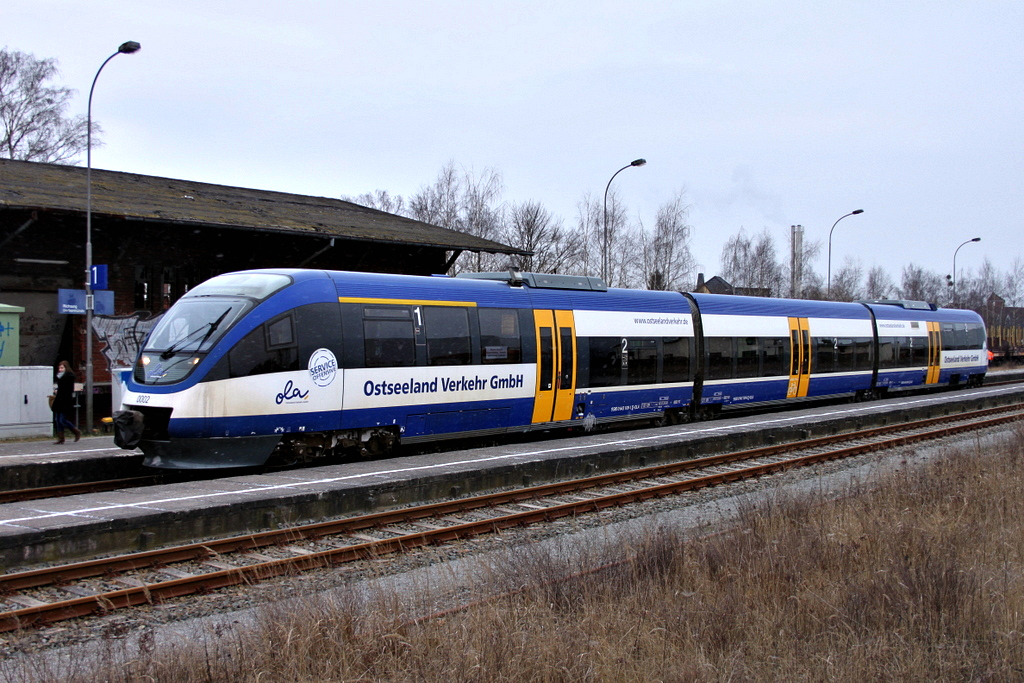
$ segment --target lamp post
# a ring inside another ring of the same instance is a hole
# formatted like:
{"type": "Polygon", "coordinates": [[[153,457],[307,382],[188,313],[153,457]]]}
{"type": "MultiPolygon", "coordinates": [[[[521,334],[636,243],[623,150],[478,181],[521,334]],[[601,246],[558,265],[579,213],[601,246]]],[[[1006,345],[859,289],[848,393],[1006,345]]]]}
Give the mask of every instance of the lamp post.
{"type": "Polygon", "coordinates": [[[628,168],[642,166],[647,163],[645,159],[640,158],[621,168],[613,174],[608,182],[604,195],[604,216],[603,235],[602,258],[602,278],[606,284],[609,282],[609,264],[608,243],[609,239],[608,230],[608,218],[607,199],[610,186],[615,177],[622,171],[628,168]]]}
{"type": "Polygon", "coordinates": [[[828,245],[828,260],[827,291],[826,299],[830,299],[831,269],[831,253],[832,233],[839,221],[849,216],[863,213],[863,209],[858,209],[844,215],[837,219],[830,230],[828,245]]]}
{"type": "Polygon", "coordinates": [[[85,258],[86,324],[86,373],[85,382],[86,404],[86,422],[87,434],[92,434],[93,424],[93,377],[92,336],[91,331],[94,306],[94,297],[92,287],[91,198],[91,109],[94,89],[99,76],[106,64],[119,54],[130,54],[138,51],[141,47],[138,42],[128,41],[119,46],[118,50],[107,58],[101,65],[94,78],[89,93],[87,115],[87,195],[86,228],[87,233],[85,258]]]}
{"type": "Polygon", "coordinates": [[[956,268],[956,257],[959,250],[967,244],[974,242],[980,242],[981,238],[979,236],[961,243],[954,252],[953,262],[952,283],[952,304],[954,308],[957,306],[956,291],[956,283],[957,279],[956,268]]]}

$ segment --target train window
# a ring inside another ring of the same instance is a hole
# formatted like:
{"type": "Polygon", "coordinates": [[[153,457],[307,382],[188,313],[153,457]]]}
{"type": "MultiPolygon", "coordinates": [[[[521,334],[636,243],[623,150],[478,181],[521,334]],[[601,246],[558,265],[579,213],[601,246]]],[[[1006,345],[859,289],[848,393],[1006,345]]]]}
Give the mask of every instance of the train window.
{"type": "Polygon", "coordinates": [[[281,289],[292,283],[292,277],[285,275],[261,273],[227,273],[212,278],[192,288],[187,294],[187,298],[219,296],[240,297],[247,297],[261,301],[281,289]]]}
{"type": "Polygon", "coordinates": [[[890,368],[898,366],[898,362],[897,357],[903,347],[899,344],[900,338],[888,337],[879,337],[878,344],[879,353],[878,360],[878,364],[879,368],[890,368]]]}
{"type": "Polygon", "coordinates": [[[683,382],[691,380],[690,363],[692,340],[686,337],[666,338],[662,340],[663,358],[662,382],[683,382]]]}
{"type": "Polygon", "coordinates": [[[627,366],[627,383],[631,385],[642,384],[654,384],[657,379],[657,339],[650,339],[628,338],[626,342],[627,366]]]}
{"type": "Polygon", "coordinates": [[[414,331],[412,319],[403,320],[363,319],[365,367],[412,366],[416,365],[414,331]]]}
{"type": "Polygon", "coordinates": [[[798,329],[793,329],[791,332],[791,347],[793,351],[791,358],[792,363],[790,373],[792,375],[796,375],[800,374],[800,363],[803,352],[803,347],[800,342],[800,333],[798,329]]]}
{"type": "Polygon", "coordinates": [[[979,323],[969,323],[966,325],[967,341],[967,348],[972,349],[978,349],[983,348],[986,340],[984,325],[979,323]]]}
{"type": "Polygon", "coordinates": [[[302,306],[263,324],[251,331],[228,352],[207,375],[207,380],[243,377],[268,373],[301,370],[306,368],[310,355],[320,348],[330,348],[340,355],[341,341],[341,327],[340,310],[337,304],[318,303],[302,306]]]}
{"type": "Polygon", "coordinates": [[[589,356],[590,378],[589,386],[593,387],[616,386],[622,383],[621,373],[622,343],[622,337],[590,337],[589,342],[589,356]]]}
{"type": "Polygon", "coordinates": [[[183,353],[194,353],[207,351],[239,320],[252,308],[251,302],[240,300],[215,299],[186,299],[179,302],[163,315],[154,327],[145,345],[146,350],[162,352],[172,350],[183,353]]]}
{"type": "Polygon", "coordinates": [[[757,377],[759,374],[759,361],[758,338],[754,337],[741,337],[736,339],[736,377],[757,377]]]}
{"type": "Polygon", "coordinates": [[[727,379],[733,377],[733,360],[734,352],[733,337],[707,337],[706,342],[708,353],[708,379],[727,379]]]}
{"type": "Polygon", "coordinates": [[[540,344],[539,373],[539,387],[541,391],[549,391],[553,389],[554,357],[552,327],[539,327],[540,344]]]}
{"type": "Polygon", "coordinates": [[[837,338],[831,337],[814,338],[815,345],[812,356],[812,373],[816,374],[825,373],[831,373],[836,371],[837,358],[839,354],[839,342],[837,338]]]}
{"type": "Polygon", "coordinates": [[[364,308],[364,317],[369,318],[397,318],[408,319],[411,315],[408,307],[400,306],[380,308],[368,307],[364,308]]]}
{"type": "Polygon", "coordinates": [[[284,346],[292,345],[294,341],[293,321],[292,316],[287,315],[266,324],[267,338],[267,344],[268,348],[274,348],[284,346]]]}
{"type": "Polygon", "coordinates": [[[560,370],[559,389],[565,390],[572,388],[573,382],[573,348],[572,329],[567,327],[559,327],[559,334],[560,338],[559,342],[561,355],[560,362],[560,370]]]}
{"type": "Polygon", "coordinates": [[[293,322],[290,314],[259,326],[248,334],[232,348],[228,355],[228,376],[234,378],[302,369],[303,365],[299,360],[298,348],[293,339],[290,343],[270,346],[272,328],[281,329],[285,327],[291,331],[293,322]]]}
{"type": "Polygon", "coordinates": [[[463,365],[472,363],[472,355],[467,308],[444,306],[424,306],[422,310],[427,343],[427,365],[463,365]]]}
{"type": "Polygon", "coordinates": [[[783,376],[788,374],[790,354],[790,341],[788,337],[762,339],[763,358],[762,365],[762,376],[768,377],[777,376],[783,376]]]}
{"type": "Polygon", "coordinates": [[[242,377],[255,374],[254,369],[258,367],[264,358],[264,348],[265,330],[261,325],[232,347],[227,357],[228,371],[227,377],[242,377]]]}
{"type": "Polygon", "coordinates": [[[480,308],[478,312],[479,316],[480,332],[481,357],[483,364],[522,363],[522,345],[519,328],[518,313],[515,309],[480,308]]]}
{"type": "Polygon", "coordinates": [[[969,348],[967,327],[965,323],[942,323],[941,328],[941,335],[942,349],[947,351],[954,350],[963,350],[969,348]]]}
{"type": "Polygon", "coordinates": [[[833,372],[848,372],[853,371],[856,367],[856,341],[851,338],[835,338],[836,359],[833,372]]]}
{"type": "Polygon", "coordinates": [[[854,346],[854,365],[853,369],[857,371],[866,371],[873,370],[873,346],[874,342],[873,338],[857,338],[853,340],[854,346]]]}
{"type": "Polygon", "coordinates": [[[942,350],[955,350],[955,343],[953,337],[953,323],[941,323],[941,344],[942,350]]]}
{"type": "Polygon", "coordinates": [[[913,338],[913,347],[911,357],[911,367],[923,367],[928,365],[928,337],[921,337],[913,338]]]}
{"type": "MultiPolygon", "coordinates": [[[[894,366],[904,368],[914,366],[913,354],[915,337],[895,337],[894,366]]],[[[883,358],[881,354],[881,348],[880,346],[879,366],[882,367],[883,358]]]]}

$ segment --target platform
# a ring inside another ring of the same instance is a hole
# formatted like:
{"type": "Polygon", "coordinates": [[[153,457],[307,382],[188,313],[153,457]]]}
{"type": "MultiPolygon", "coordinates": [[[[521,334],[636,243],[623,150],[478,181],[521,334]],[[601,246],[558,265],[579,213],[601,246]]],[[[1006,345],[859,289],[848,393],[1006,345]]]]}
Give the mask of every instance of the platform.
{"type": "MultiPolygon", "coordinates": [[[[499,488],[535,484],[722,452],[845,432],[909,419],[946,415],[1024,400],[1024,386],[1009,385],[793,410],[684,425],[567,436],[499,446],[293,470],[269,474],[255,474],[0,505],[0,566],[5,572],[41,563],[141,550],[399,507],[441,498],[465,496],[499,488]]],[[[57,454],[36,452],[53,446],[52,442],[0,443],[0,469],[18,458],[50,459],[59,466],[78,457],[80,467],[107,459],[116,465],[141,457],[115,448],[110,437],[89,437],[57,454]]]]}

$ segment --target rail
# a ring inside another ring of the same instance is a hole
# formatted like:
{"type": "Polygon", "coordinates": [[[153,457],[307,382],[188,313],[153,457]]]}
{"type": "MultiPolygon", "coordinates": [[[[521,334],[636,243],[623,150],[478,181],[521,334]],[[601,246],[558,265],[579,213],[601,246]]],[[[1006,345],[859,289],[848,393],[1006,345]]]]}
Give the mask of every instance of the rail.
{"type": "Polygon", "coordinates": [[[1018,405],[930,419],[626,471],[337,520],[5,575],[0,577],[0,602],[18,607],[0,613],[0,632],[52,623],[263,580],[290,573],[325,568],[350,562],[478,536],[509,528],[553,520],[769,474],[794,468],[1023,420],[1024,412],[1018,405]],[[114,590],[88,585],[90,579],[102,579],[103,586],[118,582],[126,587],[114,590]],[[61,592],[78,596],[70,599],[51,599],[61,592]],[[861,442],[833,450],[833,443],[861,442]],[[469,514],[484,518],[468,520],[456,517],[469,514]],[[146,570],[152,576],[132,576],[146,570]],[[311,544],[312,548],[298,547],[299,542],[311,544]],[[268,551],[284,556],[270,558],[268,551]]]}

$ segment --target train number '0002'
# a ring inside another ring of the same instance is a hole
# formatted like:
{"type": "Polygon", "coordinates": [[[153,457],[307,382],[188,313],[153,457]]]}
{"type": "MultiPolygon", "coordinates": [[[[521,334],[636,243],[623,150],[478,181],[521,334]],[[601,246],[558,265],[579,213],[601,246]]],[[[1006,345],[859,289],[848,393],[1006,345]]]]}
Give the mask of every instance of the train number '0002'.
{"type": "Polygon", "coordinates": [[[138,404],[145,404],[149,403],[151,397],[148,395],[139,395],[136,400],[138,404]]]}

